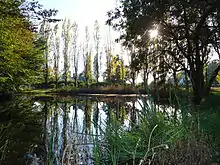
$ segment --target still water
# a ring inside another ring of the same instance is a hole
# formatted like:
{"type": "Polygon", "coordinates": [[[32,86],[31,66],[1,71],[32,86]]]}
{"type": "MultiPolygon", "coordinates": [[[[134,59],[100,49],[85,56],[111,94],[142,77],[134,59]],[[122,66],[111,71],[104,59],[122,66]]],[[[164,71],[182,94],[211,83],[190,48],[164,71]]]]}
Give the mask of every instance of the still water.
{"type": "Polygon", "coordinates": [[[117,127],[119,122],[120,129],[126,132],[131,131],[131,128],[137,128],[140,124],[142,119],[143,113],[148,114],[155,109],[151,105],[155,106],[156,113],[163,116],[167,119],[166,122],[176,124],[177,121],[190,128],[194,120],[188,120],[191,118],[195,118],[200,130],[211,138],[216,151],[214,157],[216,161],[220,162],[219,156],[220,150],[220,134],[219,130],[220,124],[220,106],[212,107],[207,110],[206,106],[204,107],[205,111],[198,112],[186,110],[186,104],[182,107],[177,107],[174,105],[151,104],[148,96],[139,98],[136,96],[114,96],[108,97],[105,95],[101,96],[61,97],[58,98],[53,96],[41,97],[22,95],[24,96],[13,96],[9,98],[0,99],[0,165],[91,165],[96,164],[97,153],[101,154],[105,158],[109,158],[109,152],[108,148],[110,145],[106,139],[106,132],[110,131],[114,136],[114,132],[110,129],[117,127]]]}
{"type": "Polygon", "coordinates": [[[51,97],[39,98],[28,96],[15,96],[0,102],[0,165],[17,165],[24,164],[31,165],[52,164],[56,165],[69,164],[82,164],[87,165],[94,164],[94,142],[102,141],[103,135],[110,119],[111,114],[121,122],[125,129],[129,129],[138,119],[137,114],[141,106],[136,97],[74,97],[66,99],[61,98],[57,99],[51,97]]]}

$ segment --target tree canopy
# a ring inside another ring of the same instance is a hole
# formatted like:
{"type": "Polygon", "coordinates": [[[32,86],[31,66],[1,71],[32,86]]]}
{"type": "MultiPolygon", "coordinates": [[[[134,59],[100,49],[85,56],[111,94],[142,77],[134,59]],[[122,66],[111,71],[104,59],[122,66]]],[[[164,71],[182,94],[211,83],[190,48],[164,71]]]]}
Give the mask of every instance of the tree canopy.
{"type": "MultiPolygon", "coordinates": [[[[220,64],[216,67],[210,79],[206,81],[204,70],[205,66],[209,63],[210,57],[213,53],[217,54],[220,58],[219,48],[220,12],[219,14],[220,6],[220,0],[163,0],[165,1],[157,0],[120,0],[118,6],[115,10],[108,12],[109,18],[107,23],[123,33],[120,38],[125,43],[123,44],[129,47],[133,46],[139,50],[148,49],[152,51],[145,51],[146,57],[152,57],[158,61],[153,64],[156,65],[161,65],[162,62],[168,69],[172,71],[176,68],[179,70],[184,70],[187,74],[191,81],[196,103],[200,103],[203,96],[209,92],[211,85],[217,74],[220,68],[220,64]],[[153,29],[158,29],[159,35],[157,39],[152,40],[148,34],[148,32],[153,29]],[[153,48],[149,46],[153,41],[154,46],[153,48]],[[174,64],[176,65],[174,69],[174,64]]],[[[143,62],[147,59],[143,57],[143,50],[142,53],[136,53],[136,58],[143,62]]]]}
{"type": "Polygon", "coordinates": [[[32,82],[37,82],[40,78],[41,71],[44,60],[43,55],[43,50],[45,47],[45,43],[42,38],[37,35],[35,25],[30,21],[34,21],[37,17],[38,22],[43,17],[41,7],[37,2],[32,2],[28,3],[24,1],[14,0],[9,1],[7,0],[2,0],[0,3],[0,31],[1,35],[0,40],[0,91],[11,91],[18,90],[20,85],[24,84],[28,84],[32,82]],[[34,15],[30,15],[31,12],[34,15]]]}

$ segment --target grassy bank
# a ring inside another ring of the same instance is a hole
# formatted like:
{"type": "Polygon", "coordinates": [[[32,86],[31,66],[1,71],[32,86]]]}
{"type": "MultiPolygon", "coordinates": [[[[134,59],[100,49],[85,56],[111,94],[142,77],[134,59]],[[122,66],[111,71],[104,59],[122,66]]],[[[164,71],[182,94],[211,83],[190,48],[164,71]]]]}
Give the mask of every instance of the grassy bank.
{"type": "MultiPolygon", "coordinates": [[[[165,98],[168,99],[174,92],[174,90],[162,90],[158,91],[146,89],[140,87],[120,86],[92,86],[87,88],[85,87],[79,88],[67,87],[56,89],[46,89],[26,90],[22,90],[22,93],[37,95],[45,95],[49,94],[54,95],[52,94],[64,96],[67,95],[72,95],[91,94],[114,94],[123,95],[142,94],[149,94],[155,97],[158,96],[161,98],[165,98]]],[[[186,91],[185,91],[182,89],[177,89],[179,90],[175,90],[175,94],[182,95],[180,94],[185,94],[186,96],[186,91]]]]}

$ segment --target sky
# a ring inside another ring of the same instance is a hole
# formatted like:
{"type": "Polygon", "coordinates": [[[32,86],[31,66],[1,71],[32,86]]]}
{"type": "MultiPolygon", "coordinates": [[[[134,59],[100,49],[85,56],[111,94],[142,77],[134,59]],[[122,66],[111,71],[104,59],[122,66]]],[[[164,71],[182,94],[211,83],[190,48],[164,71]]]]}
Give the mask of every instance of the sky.
{"type": "MultiPolygon", "coordinates": [[[[90,35],[90,39],[94,38],[93,37],[93,31],[95,20],[98,20],[98,22],[100,26],[100,30],[101,40],[106,43],[107,38],[109,38],[113,41],[117,38],[119,37],[119,32],[117,32],[105,25],[107,18],[107,12],[115,8],[117,0],[38,0],[40,4],[41,4],[47,9],[53,8],[58,10],[58,13],[57,18],[65,19],[66,18],[76,22],[78,24],[79,30],[79,36],[80,40],[84,40],[85,36],[85,27],[88,26],[89,28],[90,35]]],[[[115,53],[119,53],[121,48],[119,44],[115,44],[115,53]]]]}
{"type": "Polygon", "coordinates": [[[114,8],[116,4],[116,0],[39,0],[39,1],[44,7],[48,9],[50,8],[54,8],[58,10],[59,11],[58,16],[65,18],[65,17],[70,18],[75,21],[81,26],[86,26],[86,25],[90,26],[93,25],[95,20],[99,20],[100,24],[104,24],[107,18],[107,11],[114,9],[114,8]]]}
{"type": "MultiPolygon", "coordinates": [[[[110,28],[111,29],[109,32],[109,27],[105,24],[108,17],[107,16],[107,12],[110,10],[114,9],[116,6],[116,1],[118,0],[38,0],[40,4],[41,4],[45,7],[43,8],[49,9],[53,8],[58,10],[58,13],[57,18],[65,19],[65,18],[69,19],[73,22],[74,21],[78,24],[79,30],[79,37],[81,38],[85,38],[85,27],[87,26],[89,27],[90,37],[92,40],[93,29],[95,21],[98,20],[100,27],[101,40],[106,40],[108,35],[111,39],[112,40],[114,40],[119,37],[119,32],[114,31],[110,28]]],[[[119,51],[117,47],[117,49],[117,54],[119,51]]]]}

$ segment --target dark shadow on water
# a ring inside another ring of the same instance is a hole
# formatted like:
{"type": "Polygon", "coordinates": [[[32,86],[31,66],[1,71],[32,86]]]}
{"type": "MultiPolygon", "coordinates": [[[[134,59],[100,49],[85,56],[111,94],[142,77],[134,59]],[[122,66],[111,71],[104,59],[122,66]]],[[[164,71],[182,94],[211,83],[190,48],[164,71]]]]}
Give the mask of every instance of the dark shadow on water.
{"type": "Polygon", "coordinates": [[[34,102],[27,98],[19,97],[12,97],[11,100],[7,100],[1,101],[0,106],[0,165],[22,165],[29,161],[37,155],[40,155],[39,159],[44,159],[44,155],[45,151],[43,145],[44,147],[44,142],[42,137],[43,133],[43,126],[42,124],[43,114],[39,111],[37,106],[34,106],[34,102]]]}

